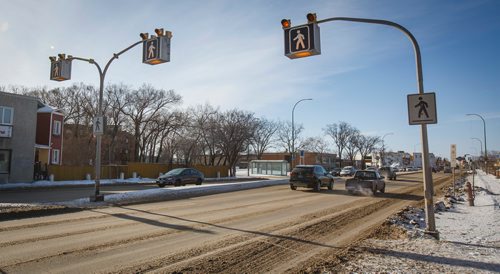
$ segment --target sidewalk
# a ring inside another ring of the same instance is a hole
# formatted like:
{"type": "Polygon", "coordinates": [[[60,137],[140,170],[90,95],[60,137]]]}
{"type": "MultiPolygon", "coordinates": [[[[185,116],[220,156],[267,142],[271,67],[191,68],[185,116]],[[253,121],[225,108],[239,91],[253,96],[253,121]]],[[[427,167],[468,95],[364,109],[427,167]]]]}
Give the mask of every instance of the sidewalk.
{"type": "MultiPolygon", "coordinates": [[[[463,190],[464,182],[460,182],[462,196],[437,199],[436,208],[436,227],[440,234],[440,240],[438,241],[429,236],[424,234],[425,224],[423,209],[415,208],[410,208],[404,211],[388,220],[395,232],[389,239],[375,236],[362,242],[360,246],[350,252],[351,259],[337,271],[344,272],[384,272],[407,273],[500,273],[500,179],[496,179],[494,175],[488,175],[478,170],[475,180],[476,191],[475,206],[469,206],[463,190]]],[[[469,175],[466,181],[472,182],[472,175],[469,175]]]]}

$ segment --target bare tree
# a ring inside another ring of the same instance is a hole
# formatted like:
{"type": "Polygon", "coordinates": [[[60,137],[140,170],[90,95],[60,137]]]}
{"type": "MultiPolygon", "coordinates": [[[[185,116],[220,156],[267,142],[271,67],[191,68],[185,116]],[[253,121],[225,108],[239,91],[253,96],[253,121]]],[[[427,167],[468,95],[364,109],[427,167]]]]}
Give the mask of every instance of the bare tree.
{"type": "Polygon", "coordinates": [[[123,114],[126,103],[126,95],[131,92],[131,87],[121,84],[119,85],[107,85],[105,92],[106,100],[109,107],[106,108],[107,125],[108,129],[107,132],[109,135],[110,140],[109,149],[109,159],[108,159],[110,163],[114,162],[114,154],[116,143],[117,136],[122,128],[122,127],[126,121],[125,115],[123,114]]]}
{"type": "Polygon", "coordinates": [[[333,140],[335,145],[336,145],[340,161],[340,165],[342,168],[342,159],[344,150],[348,144],[349,139],[353,132],[354,128],[349,124],[341,121],[339,124],[333,123],[335,124],[328,124],[325,129],[323,129],[326,135],[330,136],[333,140]]]}
{"type": "MultiPolygon", "coordinates": [[[[285,122],[279,122],[278,125],[278,129],[276,133],[277,141],[280,146],[287,152],[291,153],[292,149],[292,124],[289,120],[285,122]]],[[[301,140],[300,139],[300,135],[304,128],[302,124],[298,124],[300,125],[294,125],[294,130],[293,139],[295,139],[293,143],[294,143],[295,147],[300,147],[301,140]]]]}
{"type": "Polygon", "coordinates": [[[302,148],[305,150],[317,153],[317,157],[318,157],[317,161],[322,164],[324,154],[326,154],[328,150],[328,143],[322,137],[318,136],[316,137],[310,137],[305,140],[302,145],[302,148]]]}
{"type": "Polygon", "coordinates": [[[274,135],[275,135],[278,129],[278,123],[264,118],[259,118],[261,119],[256,120],[255,131],[251,139],[251,145],[256,153],[257,159],[260,160],[263,154],[272,144],[274,135]]]}
{"type": "Polygon", "coordinates": [[[356,140],[355,146],[357,147],[362,159],[362,168],[363,170],[366,166],[364,159],[365,160],[366,156],[374,151],[376,146],[381,142],[381,138],[377,136],[368,136],[362,135],[360,134],[356,140]]]}
{"type": "Polygon", "coordinates": [[[350,133],[347,138],[346,147],[345,145],[346,155],[347,157],[354,166],[355,164],[355,160],[358,150],[357,146],[356,146],[360,137],[360,131],[354,128],[351,128],[350,133]]]}
{"type": "Polygon", "coordinates": [[[238,161],[240,153],[245,151],[255,130],[255,118],[253,113],[246,112],[234,109],[224,112],[219,121],[220,125],[218,128],[217,137],[219,141],[219,145],[225,157],[225,161],[230,167],[230,176],[235,176],[236,164],[238,161]]]}
{"type": "Polygon", "coordinates": [[[146,131],[153,121],[158,118],[160,111],[170,105],[175,105],[181,101],[181,96],[177,94],[172,90],[167,91],[160,89],[156,89],[149,85],[145,84],[138,89],[126,95],[126,99],[127,103],[124,107],[122,113],[130,119],[133,130],[133,134],[135,139],[134,160],[137,161],[144,161],[145,159],[146,145],[151,135],[145,135],[146,131]]]}
{"type": "Polygon", "coordinates": [[[203,156],[202,162],[206,165],[213,166],[217,164],[216,159],[221,159],[221,152],[218,147],[217,128],[219,126],[220,112],[219,110],[210,105],[207,104],[203,106],[198,106],[189,110],[191,118],[191,125],[189,130],[191,134],[197,136],[196,140],[200,140],[202,147],[201,151],[203,156]]]}

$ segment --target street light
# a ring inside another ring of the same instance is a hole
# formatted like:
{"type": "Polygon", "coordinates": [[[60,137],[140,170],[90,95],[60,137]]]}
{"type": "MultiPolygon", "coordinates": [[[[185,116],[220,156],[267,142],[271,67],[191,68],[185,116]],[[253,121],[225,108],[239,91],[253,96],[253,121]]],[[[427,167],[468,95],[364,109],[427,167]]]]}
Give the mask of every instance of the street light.
{"type": "Polygon", "coordinates": [[[488,160],[487,149],[486,132],[486,125],[485,120],[482,116],[478,114],[473,113],[471,114],[466,114],[466,116],[476,116],[480,118],[483,122],[483,126],[484,142],[484,154],[485,166],[486,174],[488,171],[487,164],[488,160]]]}
{"type": "Polygon", "coordinates": [[[387,133],[383,135],[382,140],[382,148],[381,163],[382,163],[381,166],[384,166],[385,149],[385,143],[384,138],[389,135],[394,135],[394,133],[390,132],[391,133],[387,133]]]}
{"type": "Polygon", "coordinates": [[[293,167],[293,163],[295,159],[295,152],[294,143],[295,139],[294,118],[294,112],[295,108],[300,102],[308,100],[312,100],[312,98],[305,98],[307,99],[302,99],[296,102],[292,110],[292,143],[291,160],[291,164],[290,168],[292,169],[293,167]]]}
{"type": "Polygon", "coordinates": [[[104,196],[100,194],[101,157],[101,140],[104,133],[104,116],[102,104],[103,98],[104,80],[108,69],[112,62],[124,53],[142,43],[143,45],[143,63],[156,64],[169,61],[170,51],[170,44],[171,32],[164,33],[162,29],[157,29],[156,32],[159,37],[153,36],[148,40],[148,33],[140,33],[142,40],[135,43],[117,53],[114,53],[112,58],[108,61],[103,70],[97,62],[90,58],[73,57],[72,55],[58,54],[59,60],[54,56],[49,57],[51,64],[50,80],[59,81],[69,80],[71,76],[71,62],[74,60],[84,61],[89,63],[95,65],[99,73],[100,84],[97,117],[94,117],[94,125],[93,130],[96,137],[96,150],[95,173],[95,189],[94,196],[91,196],[91,201],[95,202],[104,200],[104,196]],[[154,43],[153,48],[149,43],[154,43]],[[164,57],[168,56],[168,60],[164,57]]]}

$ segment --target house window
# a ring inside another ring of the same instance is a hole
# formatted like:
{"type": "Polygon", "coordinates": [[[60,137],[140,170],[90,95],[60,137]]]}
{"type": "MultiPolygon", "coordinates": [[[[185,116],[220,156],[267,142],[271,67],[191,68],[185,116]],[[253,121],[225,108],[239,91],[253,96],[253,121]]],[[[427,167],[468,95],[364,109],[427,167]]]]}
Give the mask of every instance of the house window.
{"type": "Polygon", "coordinates": [[[11,151],[9,150],[0,150],[0,174],[2,174],[9,173],[10,169],[11,153],[11,151]]]}
{"type": "Polygon", "coordinates": [[[13,121],[13,108],[2,106],[0,106],[0,124],[12,125],[13,121]]]}
{"type": "Polygon", "coordinates": [[[52,164],[59,164],[60,152],[58,149],[53,149],[52,152],[52,164]]]}
{"type": "Polygon", "coordinates": [[[56,121],[58,120],[54,121],[53,128],[53,135],[60,135],[61,133],[61,121],[56,121]]]}

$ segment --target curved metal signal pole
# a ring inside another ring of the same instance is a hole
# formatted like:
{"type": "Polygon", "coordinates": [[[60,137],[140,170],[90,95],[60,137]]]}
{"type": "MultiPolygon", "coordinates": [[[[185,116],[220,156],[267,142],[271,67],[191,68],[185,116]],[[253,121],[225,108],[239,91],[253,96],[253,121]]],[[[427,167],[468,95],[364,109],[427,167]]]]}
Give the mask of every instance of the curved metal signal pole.
{"type": "MultiPolygon", "coordinates": [[[[68,56],[67,60],[76,60],[85,61],[96,66],[98,70],[100,78],[99,98],[98,105],[98,111],[97,115],[101,117],[104,116],[102,107],[103,97],[104,82],[107,70],[111,64],[114,60],[119,58],[120,55],[124,53],[143,42],[143,40],[137,42],[126,48],[118,53],[113,54],[113,56],[107,63],[103,71],[97,62],[94,61],[94,59],[81,58],[81,57],[68,56]]],[[[100,194],[101,160],[101,144],[102,134],[96,134],[96,149],[95,172],[95,190],[93,198],[93,201],[103,201],[104,197],[100,194]]]]}
{"type": "MultiPolygon", "coordinates": [[[[439,239],[439,235],[435,225],[435,221],[433,199],[433,188],[432,173],[430,169],[429,152],[428,143],[427,128],[427,124],[421,124],[421,137],[423,158],[423,174],[424,182],[426,222],[427,227],[426,232],[439,239]]],[[[397,23],[385,20],[360,18],[340,17],[333,17],[326,19],[317,21],[318,24],[333,21],[346,21],[384,25],[390,26],[398,29],[404,33],[409,38],[413,45],[416,60],[417,80],[417,84],[419,95],[424,93],[422,69],[421,55],[418,43],[414,36],[405,28],[397,23]]]]}

